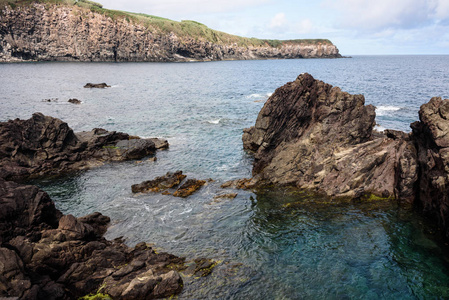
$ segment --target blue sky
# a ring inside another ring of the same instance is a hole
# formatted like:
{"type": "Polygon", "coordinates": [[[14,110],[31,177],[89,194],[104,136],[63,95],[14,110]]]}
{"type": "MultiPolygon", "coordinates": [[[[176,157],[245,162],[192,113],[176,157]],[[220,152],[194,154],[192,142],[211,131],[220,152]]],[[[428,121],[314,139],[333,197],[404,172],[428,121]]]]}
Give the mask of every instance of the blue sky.
{"type": "Polygon", "coordinates": [[[210,28],[242,36],[272,39],[328,38],[340,49],[340,53],[344,55],[385,54],[449,54],[449,0],[320,0],[316,1],[258,0],[139,0],[130,1],[120,0],[98,0],[106,8],[145,13],[177,20],[194,20],[205,24],[210,28]]]}

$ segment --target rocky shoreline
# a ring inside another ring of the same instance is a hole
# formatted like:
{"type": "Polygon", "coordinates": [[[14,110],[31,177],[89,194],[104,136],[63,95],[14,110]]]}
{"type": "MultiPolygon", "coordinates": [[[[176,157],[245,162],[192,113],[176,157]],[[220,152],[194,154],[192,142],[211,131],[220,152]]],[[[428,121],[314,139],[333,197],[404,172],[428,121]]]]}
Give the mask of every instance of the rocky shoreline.
{"type": "Polygon", "coordinates": [[[259,114],[254,126],[244,130],[243,141],[244,148],[254,153],[253,176],[252,180],[241,180],[236,183],[239,187],[271,185],[281,185],[293,186],[333,198],[345,198],[366,201],[374,199],[395,199],[402,204],[418,208],[443,229],[449,239],[449,147],[449,99],[433,98],[426,104],[422,105],[419,113],[420,121],[411,124],[412,132],[408,134],[399,131],[387,130],[380,132],[373,130],[375,123],[375,108],[371,105],[365,106],[364,95],[352,95],[314,78],[309,74],[301,74],[296,80],[278,88],[265,104],[259,114]]]}
{"type": "Polygon", "coordinates": [[[12,120],[0,124],[0,297],[10,297],[14,299],[75,299],[88,295],[117,299],[150,299],[170,297],[179,293],[184,286],[180,272],[202,277],[210,274],[216,263],[203,258],[188,262],[184,259],[167,253],[157,253],[145,243],[140,243],[133,247],[126,246],[121,238],[108,242],[103,236],[110,221],[109,217],[97,212],[78,218],[71,215],[62,215],[47,194],[35,186],[19,184],[13,181],[72,172],[101,165],[106,162],[138,159],[152,155],[159,149],[168,149],[168,141],[158,139],[143,139],[118,132],[111,132],[98,128],[88,132],[75,133],[61,120],[36,113],[28,120],[12,120]]]}
{"type": "MultiPolygon", "coordinates": [[[[87,8],[76,6],[58,5],[47,3],[34,3],[14,8],[8,6],[0,7],[0,62],[45,61],[110,61],[159,62],[264,59],[299,58],[337,58],[341,57],[336,46],[329,41],[313,43],[303,42],[285,42],[275,47],[267,44],[251,45],[250,40],[248,45],[239,45],[234,42],[228,42],[219,40],[211,41],[202,36],[198,37],[187,35],[182,36],[173,32],[164,32],[154,26],[145,26],[143,22],[132,21],[132,14],[114,18],[92,10],[100,7],[87,8]]],[[[199,30],[212,31],[203,25],[199,30]]],[[[194,22],[194,26],[200,26],[194,22]]]]}

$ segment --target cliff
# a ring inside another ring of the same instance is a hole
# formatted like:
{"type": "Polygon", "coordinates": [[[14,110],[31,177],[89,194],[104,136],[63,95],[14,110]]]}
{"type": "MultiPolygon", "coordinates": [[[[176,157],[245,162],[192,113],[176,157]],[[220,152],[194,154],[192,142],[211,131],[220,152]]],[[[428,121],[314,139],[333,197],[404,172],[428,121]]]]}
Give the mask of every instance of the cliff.
{"type": "Polygon", "coordinates": [[[266,40],[240,37],[213,30],[200,23],[192,21],[184,21],[178,22],[153,16],[104,9],[100,4],[84,0],[75,1],[61,0],[51,3],[32,2],[18,5],[7,0],[0,0],[0,62],[41,61],[193,61],[282,58],[334,58],[341,57],[337,48],[328,40],[292,40],[288,41],[266,40]]]}

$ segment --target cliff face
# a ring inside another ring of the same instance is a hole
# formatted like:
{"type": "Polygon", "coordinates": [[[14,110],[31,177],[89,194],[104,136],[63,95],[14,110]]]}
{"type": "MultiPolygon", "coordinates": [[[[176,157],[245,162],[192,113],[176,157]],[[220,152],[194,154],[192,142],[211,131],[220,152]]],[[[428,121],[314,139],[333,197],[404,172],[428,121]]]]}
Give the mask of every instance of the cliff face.
{"type": "Polygon", "coordinates": [[[272,47],[267,44],[263,46],[240,46],[236,43],[213,43],[206,39],[184,36],[179,36],[172,32],[166,33],[157,28],[150,25],[144,25],[125,18],[112,18],[100,13],[96,13],[82,7],[33,3],[28,6],[20,6],[14,9],[8,6],[3,7],[0,13],[0,62],[25,61],[29,60],[40,61],[167,61],[257,59],[280,58],[330,58],[341,57],[336,46],[329,43],[300,43],[286,42],[277,47],[272,47]]]}

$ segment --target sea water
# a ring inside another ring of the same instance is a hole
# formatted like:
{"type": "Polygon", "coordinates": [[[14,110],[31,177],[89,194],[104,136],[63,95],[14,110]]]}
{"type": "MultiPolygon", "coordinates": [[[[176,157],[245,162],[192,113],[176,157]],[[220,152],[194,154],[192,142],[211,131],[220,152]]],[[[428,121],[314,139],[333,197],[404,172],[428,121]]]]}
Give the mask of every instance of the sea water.
{"type": "Polygon", "coordinates": [[[436,238],[435,230],[415,212],[398,208],[395,203],[330,203],[326,200],[283,189],[253,192],[221,190],[220,185],[227,180],[251,176],[252,155],[243,151],[241,139],[243,129],[253,125],[263,104],[276,89],[304,72],[350,93],[363,94],[367,103],[376,106],[378,130],[389,128],[410,132],[409,124],[418,120],[418,108],[435,96],[449,98],[449,56],[359,56],[348,59],[326,59],[238,61],[195,63],[42,63],[0,64],[0,121],[17,118],[28,119],[34,111],[60,118],[77,132],[98,127],[146,137],[160,137],[168,139],[171,149],[156,153],[157,161],[143,160],[108,164],[102,167],[55,179],[46,179],[35,182],[49,193],[61,211],[79,216],[98,211],[111,217],[112,223],[105,237],[111,239],[122,236],[130,246],[142,241],[153,244],[156,249],[192,259],[206,256],[218,262],[212,274],[204,278],[183,277],[186,283],[180,299],[430,299],[449,298],[449,263],[446,245],[436,238]],[[195,194],[185,199],[159,194],[131,194],[131,185],[180,169],[191,178],[214,179],[195,194]],[[83,89],[86,82],[106,82],[112,88],[102,89],[83,89]],[[215,195],[228,192],[238,192],[235,199],[214,199],[215,195]],[[83,101],[80,106],[67,102],[71,97],[83,101]]]}

